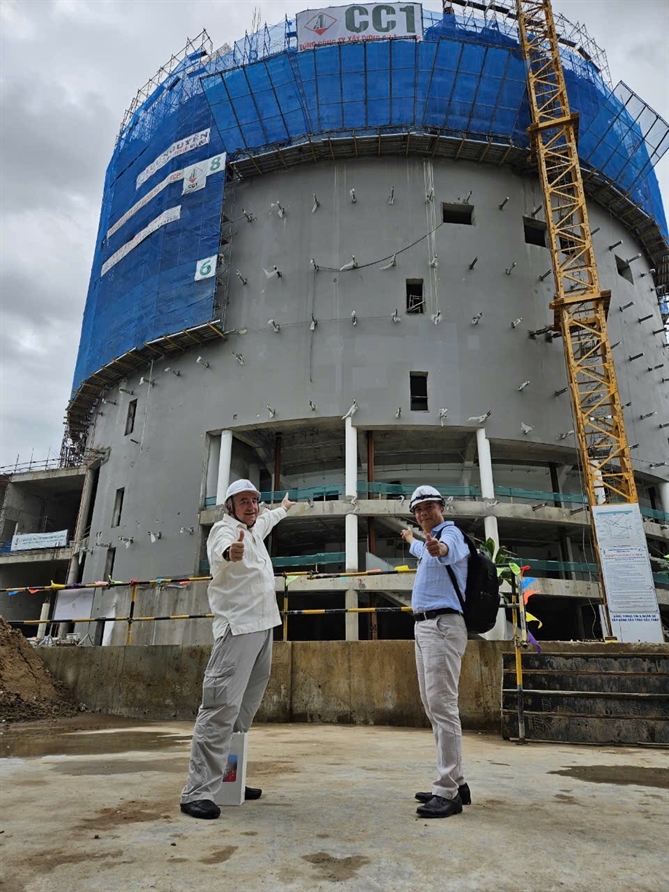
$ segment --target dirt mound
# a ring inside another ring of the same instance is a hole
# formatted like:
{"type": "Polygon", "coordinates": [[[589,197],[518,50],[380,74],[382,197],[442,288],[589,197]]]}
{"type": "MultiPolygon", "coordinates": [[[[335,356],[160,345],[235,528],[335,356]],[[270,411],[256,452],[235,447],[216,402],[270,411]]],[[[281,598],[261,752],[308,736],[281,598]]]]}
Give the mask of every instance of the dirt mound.
{"type": "Polygon", "coordinates": [[[80,711],[81,707],[62,683],[53,678],[32,646],[19,631],[14,629],[0,616],[0,720],[14,722],[73,715],[80,711]]]}

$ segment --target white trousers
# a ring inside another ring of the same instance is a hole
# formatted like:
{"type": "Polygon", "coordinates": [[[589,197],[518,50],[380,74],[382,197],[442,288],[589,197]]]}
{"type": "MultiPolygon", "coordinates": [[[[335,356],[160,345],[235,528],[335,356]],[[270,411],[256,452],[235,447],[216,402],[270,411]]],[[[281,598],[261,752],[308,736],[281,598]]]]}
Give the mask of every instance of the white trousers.
{"type": "Polygon", "coordinates": [[[436,756],[437,778],[432,787],[433,794],[449,799],[456,798],[458,787],[465,783],[462,766],[462,738],[458,702],[458,687],[462,657],[465,651],[467,642],[467,632],[464,620],[460,614],[451,613],[440,615],[434,619],[417,622],[414,629],[416,662],[421,700],[432,727],[436,744],[436,756]]]}
{"type": "Polygon", "coordinates": [[[233,732],[247,732],[260,705],[270,676],[273,634],[272,629],[233,636],[229,629],[226,635],[216,640],[204,676],[202,701],[196,720],[192,740],[188,779],[181,795],[181,803],[205,799],[215,800],[219,792],[228,756],[233,732]]]}

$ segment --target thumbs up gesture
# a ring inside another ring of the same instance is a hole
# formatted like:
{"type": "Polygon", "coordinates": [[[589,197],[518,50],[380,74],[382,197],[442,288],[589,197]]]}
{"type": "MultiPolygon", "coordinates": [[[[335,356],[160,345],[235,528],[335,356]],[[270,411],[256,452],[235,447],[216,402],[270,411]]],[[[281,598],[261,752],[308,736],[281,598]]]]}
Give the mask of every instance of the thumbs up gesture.
{"type": "Polygon", "coordinates": [[[240,530],[239,539],[230,546],[230,551],[229,553],[231,562],[237,562],[243,560],[245,546],[244,545],[244,538],[245,534],[244,530],[240,530]]]}
{"type": "Polygon", "coordinates": [[[429,554],[434,557],[445,556],[448,552],[447,546],[443,545],[439,540],[434,538],[428,532],[426,539],[426,548],[429,554]]]}

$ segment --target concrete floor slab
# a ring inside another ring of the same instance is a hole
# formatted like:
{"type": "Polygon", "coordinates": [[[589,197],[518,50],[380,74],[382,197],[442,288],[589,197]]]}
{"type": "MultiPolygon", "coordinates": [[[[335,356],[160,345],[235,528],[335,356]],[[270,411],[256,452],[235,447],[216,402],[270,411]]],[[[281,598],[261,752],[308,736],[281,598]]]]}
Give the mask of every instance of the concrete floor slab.
{"type": "Polygon", "coordinates": [[[260,725],[251,732],[248,781],[266,791],[260,801],[225,809],[219,821],[197,821],[178,812],[178,800],[187,765],[191,723],[147,723],[90,715],[55,722],[9,726],[0,735],[2,783],[2,892],[181,892],[195,889],[266,890],[270,892],[401,892],[451,889],[466,892],[502,892],[560,890],[598,892],[666,892],[668,887],[669,762],[666,750],[537,744],[521,747],[491,735],[465,734],[466,768],[474,802],[461,815],[444,820],[424,820],[415,815],[414,791],[429,788],[433,769],[432,736],[424,729],[320,725],[260,725]]]}

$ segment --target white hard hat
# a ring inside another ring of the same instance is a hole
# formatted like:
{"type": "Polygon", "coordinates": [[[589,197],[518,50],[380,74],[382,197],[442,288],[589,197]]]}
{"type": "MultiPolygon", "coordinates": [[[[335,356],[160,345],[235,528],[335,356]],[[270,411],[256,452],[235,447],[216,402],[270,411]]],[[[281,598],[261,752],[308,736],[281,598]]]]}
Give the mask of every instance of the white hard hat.
{"type": "Polygon", "coordinates": [[[443,506],[445,505],[445,501],[437,489],[428,485],[418,486],[412,494],[410,502],[410,509],[413,514],[417,505],[427,501],[437,501],[443,506]]]}
{"type": "Polygon", "coordinates": [[[240,493],[249,491],[255,493],[260,498],[261,494],[250,480],[246,479],[240,479],[230,484],[227,489],[225,496],[225,504],[233,496],[240,493]]]}

